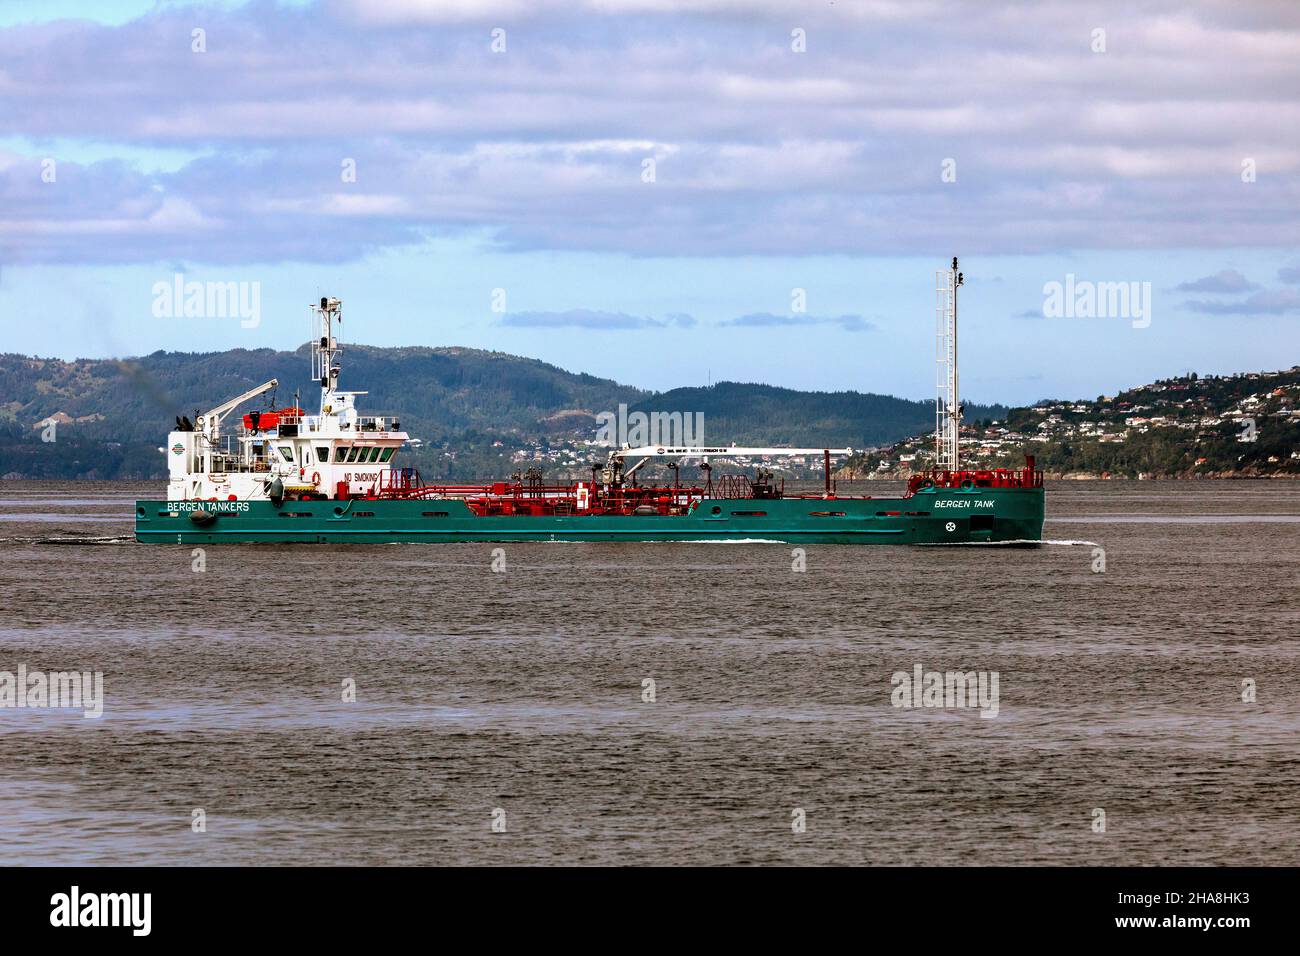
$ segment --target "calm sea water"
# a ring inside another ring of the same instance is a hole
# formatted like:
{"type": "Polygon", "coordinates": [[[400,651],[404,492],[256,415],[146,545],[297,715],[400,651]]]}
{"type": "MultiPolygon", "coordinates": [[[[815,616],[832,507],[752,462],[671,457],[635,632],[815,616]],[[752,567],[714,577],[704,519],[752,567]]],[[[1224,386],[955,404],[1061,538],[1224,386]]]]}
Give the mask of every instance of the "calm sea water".
{"type": "Polygon", "coordinates": [[[519,544],[505,547],[506,571],[491,571],[493,545],[210,546],[200,573],[188,546],[139,546],[127,540],[133,498],[157,496],[158,486],[3,482],[0,496],[0,670],[103,671],[104,716],[91,720],[70,711],[0,708],[0,835],[9,861],[36,864],[978,864],[1300,864],[1300,482],[1062,483],[1049,488],[1048,544],[1038,549],[808,546],[806,572],[793,572],[789,545],[519,544]],[[893,708],[891,674],[923,669],[999,672],[1000,711],[893,708]],[[1255,681],[1255,702],[1243,702],[1243,679],[1255,681]],[[193,832],[194,810],[203,809],[207,832],[193,832]],[[355,681],[356,702],[343,702],[344,681],[355,681]],[[1104,548],[1105,572],[1096,573],[1094,544],[1104,548]],[[644,680],[654,680],[655,702],[642,701],[644,680]],[[1105,833],[1094,832],[1095,809],[1105,811],[1105,833]]]}

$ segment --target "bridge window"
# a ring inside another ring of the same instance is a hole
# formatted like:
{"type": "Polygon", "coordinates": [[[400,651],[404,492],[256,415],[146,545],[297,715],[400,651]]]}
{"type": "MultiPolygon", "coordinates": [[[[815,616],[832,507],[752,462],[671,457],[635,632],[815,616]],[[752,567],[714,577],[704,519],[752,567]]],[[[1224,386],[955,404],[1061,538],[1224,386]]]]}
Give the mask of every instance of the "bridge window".
{"type": "Polygon", "coordinates": [[[292,446],[278,446],[278,449],[284,461],[289,462],[293,462],[293,453],[292,446]]]}
{"type": "Polygon", "coordinates": [[[368,460],[368,463],[374,463],[377,461],[380,450],[377,446],[376,448],[370,449],[368,460]]]}
{"type": "Polygon", "coordinates": [[[317,454],[318,458],[321,463],[329,463],[329,458],[330,450],[329,446],[317,446],[317,454]]]}
{"type": "Polygon", "coordinates": [[[394,449],[390,447],[382,449],[382,453],[379,459],[380,463],[386,463],[391,459],[394,449]]]}

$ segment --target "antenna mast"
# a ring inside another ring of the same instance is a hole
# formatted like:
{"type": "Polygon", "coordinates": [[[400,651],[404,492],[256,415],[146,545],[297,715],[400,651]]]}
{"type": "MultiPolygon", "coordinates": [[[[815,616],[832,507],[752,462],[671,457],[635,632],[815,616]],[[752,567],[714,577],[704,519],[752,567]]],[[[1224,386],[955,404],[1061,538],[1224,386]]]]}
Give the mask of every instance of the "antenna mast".
{"type": "Polygon", "coordinates": [[[340,370],[336,358],[342,350],[334,333],[333,320],[342,321],[341,304],[340,299],[321,297],[319,305],[312,303],[311,308],[312,312],[319,317],[318,337],[313,341],[313,376],[322,389],[322,408],[330,395],[337,387],[340,370]]]}
{"type": "Polygon", "coordinates": [[[936,469],[954,471],[959,470],[959,431],[962,413],[959,395],[957,356],[957,290],[963,283],[964,276],[958,270],[958,259],[954,256],[950,270],[941,270],[936,273],[936,361],[937,383],[935,445],[936,469]]]}

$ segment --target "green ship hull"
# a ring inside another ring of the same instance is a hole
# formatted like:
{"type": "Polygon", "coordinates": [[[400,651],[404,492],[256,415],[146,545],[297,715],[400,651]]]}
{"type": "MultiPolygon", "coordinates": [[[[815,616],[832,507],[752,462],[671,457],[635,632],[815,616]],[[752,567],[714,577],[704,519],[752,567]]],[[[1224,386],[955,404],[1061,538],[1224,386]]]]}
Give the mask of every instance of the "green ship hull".
{"type": "Polygon", "coordinates": [[[875,544],[949,544],[991,542],[1034,542],[1040,540],[1044,518],[1044,490],[1039,488],[924,487],[911,496],[882,498],[788,497],[765,499],[706,498],[686,515],[591,514],[530,516],[524,515],[478,516],[461,499],[381,499],[253,501],[137,501],[135,533],[137,541],[162,544],[271,543],[378,543],[561,541],[758,541],[796,543],[875,544]]]}

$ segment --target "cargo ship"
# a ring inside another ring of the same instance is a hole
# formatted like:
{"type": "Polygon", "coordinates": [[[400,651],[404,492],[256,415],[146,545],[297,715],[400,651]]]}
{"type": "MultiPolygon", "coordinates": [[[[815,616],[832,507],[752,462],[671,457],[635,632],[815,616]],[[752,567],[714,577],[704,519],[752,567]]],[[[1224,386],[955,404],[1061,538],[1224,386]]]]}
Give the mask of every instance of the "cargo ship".
{"type": "Polygon", "coordinates": [[[903,495],[879,497],[838,493],[831,463],[852,454],[852,448],[640,445],[612,448],[587,479],[548,483],[537,468],[503,481],[474,484],[425,483],[417,471],[396,462],[409,437],[396,417],[360,415],[357,399],[367,393],[339,389],[342,351],[334,329],[343,316],[340,300],[326,297],[311,306],[320,333],[312,348],[313,374],[321,389],[319,413],[309,414],[299,404],[243,414],[234,435],[222,434],[228,418],[238,407],[276,390],[274,379],[194,418],[178,417],[167,443],[169,474],[166,500],[136,501],[135,540],[186,545],[230,542],[329,543],[572,541],[760,542],[855,544],[1035,543],[1041,538],[1045,504],[1042,473],[1028,456],[1023,469],[970,470],[959,467],[960,408],[956,359],[957,292],[963,281],[955,258],[950,269],[937,272],[936,366],[938,370],[934,466],[911,477],[903,495]],[[789,492],[761,462],[793,457],[821,459],[823,483],[818,491],[789,492]],[[650,461],[666,462],[673,480],[642,484],[639,471],[650,461]],[[756,473],[713,474],[715,467],[739,460],[760,461],[756,473]],[[683,483],[680,469],[697,464],[701,478],[683,483]]]}

